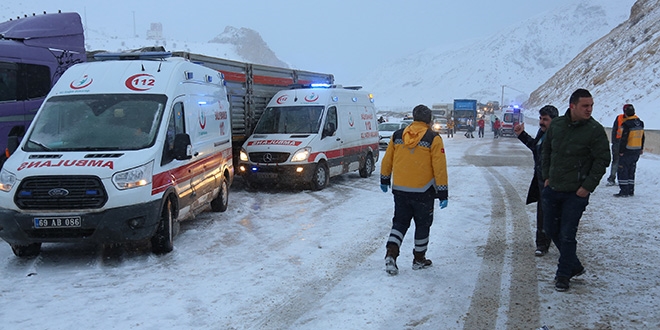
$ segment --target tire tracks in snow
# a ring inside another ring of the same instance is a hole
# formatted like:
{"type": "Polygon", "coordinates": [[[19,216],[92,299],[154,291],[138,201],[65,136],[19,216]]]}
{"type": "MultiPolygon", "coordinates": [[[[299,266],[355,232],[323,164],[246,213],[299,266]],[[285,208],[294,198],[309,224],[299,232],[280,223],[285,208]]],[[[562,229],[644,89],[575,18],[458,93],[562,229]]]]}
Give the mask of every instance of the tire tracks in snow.
{"type": "Polygon", "coordinates": [[[490,227],[477,282],[465,320],[463,329],[494,329],[498,328],[515,329],[534,329],[540,326],[540,308],[536,262],[533,253],[533,234],[524,203],[509,180],[493,166],[493,159],[497,165],[520,166],[518,157],[478,157],[469,154],[472,150],[467,150],[465,159],[478,166],[488,166],[486,178],[492,199],[490,227]],[[506,219],[511,219],[509,224],[506,219]]]}

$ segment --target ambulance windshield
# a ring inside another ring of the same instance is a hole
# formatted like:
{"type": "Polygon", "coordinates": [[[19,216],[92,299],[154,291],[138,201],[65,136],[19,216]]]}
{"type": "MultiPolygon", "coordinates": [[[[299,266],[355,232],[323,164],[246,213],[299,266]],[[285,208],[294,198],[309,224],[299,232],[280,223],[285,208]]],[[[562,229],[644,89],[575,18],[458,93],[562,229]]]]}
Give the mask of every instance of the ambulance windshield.
{"type": "Polygon", "coordinates": [[[257,124],[254,133],[257,134],[318,134],[321,122],[321,117],[324,107],[322,106],[287,106],[285,107],[270,107],[266,109],[257,124]]]}
{"type": "Polygon", "coordinates": [[[38,116],[31,125],[35,126],[27,138],[24,151],[91,151],[114,150],[137,150],[149,147],[154,144],[167,98],[165,95],[142,94],[98,94],[94,95],[69,95],[53,97],[47,100],[38,116]]]}

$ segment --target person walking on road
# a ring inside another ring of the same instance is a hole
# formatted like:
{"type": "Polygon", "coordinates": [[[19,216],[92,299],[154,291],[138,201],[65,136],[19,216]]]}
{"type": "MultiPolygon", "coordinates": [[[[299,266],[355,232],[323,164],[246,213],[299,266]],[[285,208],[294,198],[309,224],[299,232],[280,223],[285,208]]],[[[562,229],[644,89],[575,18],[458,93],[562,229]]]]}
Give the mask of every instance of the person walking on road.
{"type": "Polygon", "coordinates": [[[501,123],[497,117],[496,116],[493,126],[494,137],[496,140],[499,136],[500,129],[501,127],[501,123]]]}
{"type": "Polygon", "coordinates": [[[466,121],[466,132],[464,135],[465,137],[470,138],[474,138],[473,134],[474,128],[474,123],[472,117],[469,117],[466,121]]]}
{"type": "Polygon", "coordinates": [[[618,169],[619,155],[619,142],[621,138],[622,128],[621,126],[624,118],[625,111],[627,107],[633,105],[627,104],[623,106],[623,113],[619,114],[616,118],[612,126],[611,136],[610,138],[611,142],[612,160],[610,170],[610,174],[607,180],[606,186],[616,186],[616,178],[618,169]]]}
{"type": "Polygon", "coordinates": [[[415,227],[412,269],[416,270],[426,268],[432,265],[432,261],[425,257],[429,240],[430,228],[433,222],[434,200],[439,198],[439,205],[442,210],[448,205],[448,182],[446,157],[442,138],[430,129],[432,114],[430,109],[424,105],[418,105],[413,110],[413,123],[405,128],[397,130],[393,134],[382,161],[381,170],[380,187],[383,192],[387,192],[391,186],[394,197],[394,215],[392,221],[392,226],[386,246],[385,264],[387,273],[394,275],[398,274],[398,267],[396,261],[405,235],[413,218],[415,223],[415,227]]]}
{"type": "Polygon", "coordinates": [[[453,118],[452,118],[447,121],[447,137],[450,138],[450,137],[453,138],[454,132],[455,123],[453,118]]]}
{"type": "Polygon", "coordinates": [[[541,196],[545,233],[551,237],[560,254],[555,280],[555,290],[564,291],[569,289],[570,278],[584,274],[584,268],[576,254],[577,246],[576,236],[580,219],[589,202],[590,193],[594,191],[606,171],[610,161],[610,146],[603,126],[591,116],[594,102],[591,94],[585,89],[577,89],[569,98],[569,108],[564,115],[553,119],[545,134],[545,140],[542,146],[542,176],[545,182],[541,196]]]}
{"type": "Polygon", "coordinates": [[[621,135],[618,153],[619,157],[617,174],[619,181],[620,192],[613,195],[616,197],[630,197],[634,196],[634,191],[636,164],[643,151],[645,139],[644,128],[644,124],[635,113],[634,105],[628,104],[625,110],[624,119],[620,126],[621,128],[621,135]]]}
{"type": "Polygon", "coordinates": [[[485,122],[482,116],[477,122],[478,130],[478,136],[479,138],[483,138],[484,136],[485,122]]]}
{"type": "Polygon", "coordinates": [[[558,112],[557,108],[551,105],[546,105],[539,110],[539,129],[534,138],[524,131],[524,123],[514,126],[514,132],[520,141],[528,147],[533,152],[534,166],[534,174],[527,194],[526,204],[537,202],[536,227],[536,234],[535,243],[536,245],[535,256],[542,256],[546,254],[551,244],[551,240],[545,233],[543,226],[543,220],[542,203],[540,200],[540,193],[544,185],[544,181],[542,178],[541,150],[544,139],[544,135],[553,118],[558,117],[558,112]]]}

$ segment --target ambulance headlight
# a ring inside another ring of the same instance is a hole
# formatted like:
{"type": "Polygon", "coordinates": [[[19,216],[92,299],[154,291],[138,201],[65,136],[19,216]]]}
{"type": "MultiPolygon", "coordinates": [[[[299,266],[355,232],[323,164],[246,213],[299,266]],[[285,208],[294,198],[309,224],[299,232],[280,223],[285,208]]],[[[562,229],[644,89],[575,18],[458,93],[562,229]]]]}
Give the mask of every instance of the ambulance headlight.
{"type": "Polygon", "coordinates": [[[153,161],[148,163],[141,166],[120,172],[114,174],[112,178],[113,183],[117,189],[122,190],[139,187],[145,186],[151,183],[152,178],[153,166],[153,161]]]}
{"type": "Polygon", "coordinates": [[[294,153],[294,154],[291,160],[293,162],[299,162],[306,161],[308,158],[311,152],[311,148],[307,147],[306,148],[300,149],[294,153]]]}
{"type": "Polygon", "coordinates": [[[243,149],[241,149],[239,153],[239,160],[242,161],[246,162],[249,161],[248,155],[246,151],[243,149]]]}
{"type": "Polygon", "coordinates": [[[15,184],[16,182],[16,176],[10,172],[4,169],[0,172],[0,190],[5,192],[10,191],[15,184]]]}

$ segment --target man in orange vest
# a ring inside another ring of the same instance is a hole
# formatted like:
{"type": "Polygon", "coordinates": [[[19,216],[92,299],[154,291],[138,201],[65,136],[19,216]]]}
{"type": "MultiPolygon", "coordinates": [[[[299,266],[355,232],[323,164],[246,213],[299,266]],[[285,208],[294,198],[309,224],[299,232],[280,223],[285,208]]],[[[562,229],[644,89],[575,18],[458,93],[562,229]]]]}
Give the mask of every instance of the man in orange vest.
{"type": "Polygon", "coordinates": [[[623,106],[623,113],[618,115],[615,120],[612,126],[611,139],[611,143],[612,161],[610,170],[610,174],[607,180],[606,186],[616,186],[616,178],[618,169],[619,155],[619,144],[621,137],[623,129],[621,125],[623,123],[625,115],[625,109],[630,106],[632,106],[631,104],[627,104],[623,106]]]}

